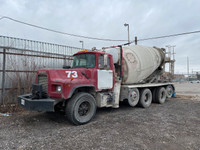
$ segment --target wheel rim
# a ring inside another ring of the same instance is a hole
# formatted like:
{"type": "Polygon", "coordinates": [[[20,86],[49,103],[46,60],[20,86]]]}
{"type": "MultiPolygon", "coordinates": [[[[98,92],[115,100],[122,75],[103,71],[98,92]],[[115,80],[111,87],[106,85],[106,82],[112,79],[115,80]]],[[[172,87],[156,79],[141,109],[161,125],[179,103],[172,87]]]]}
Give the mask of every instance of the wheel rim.
{"type": "Polygon", "coordinates": [[[137,95],[138,94],[134,91],[133,91],[130,96],[132,102],[136,101],[137,95]]]}
{"type": "Polygon", "coordinates": [[[165,92],[163,90],[161,93],[161,99],[164,99],[165,97],[165,92]]]}
{"type": "Polygon", "coordinates": [[[78,114],[81,116],[87,116],[87,115],[90,111],[90,109],[91,107],[89,102],[85,101],[83,102],[79,105],[78,112],[78,114]]]}
{"type": "Polygon", "coordinates": [[[167,86],[166,90],[167,94],[167,97],[170,98],[172,96],[173,92],[173,88],[171,86],[167,86]]]}
{"type": "Polygon", "coordinates": [[[150,98],[150,94],[148,93],[147,92],[144,96],[144,101],[145,103],[149,102],[150,98]]]}
{"type": "Polygon", "coordinates": [[[132,89],[129,94],[128,99],[128,101],[129,105],[133,107],[138,104],[139,100],[139,93],[138,89],[132,89]]]}
{"type": "Polygon", "coordinates": [[[169,96],[170,95],[172,94],[172,89],[170,88],[169,87],[167,91],[169,96]]]}

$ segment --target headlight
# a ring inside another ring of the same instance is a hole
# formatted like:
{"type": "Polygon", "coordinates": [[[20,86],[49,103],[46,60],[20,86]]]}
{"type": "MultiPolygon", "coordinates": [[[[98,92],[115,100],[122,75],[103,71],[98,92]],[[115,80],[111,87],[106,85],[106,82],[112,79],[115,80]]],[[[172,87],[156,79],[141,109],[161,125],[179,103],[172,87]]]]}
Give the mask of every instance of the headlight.
{"type": "Polygon", "coordinates": [[[62,89],[60,85],[57,85],[56,88],[56,92],[61,92],[62,89]]]}

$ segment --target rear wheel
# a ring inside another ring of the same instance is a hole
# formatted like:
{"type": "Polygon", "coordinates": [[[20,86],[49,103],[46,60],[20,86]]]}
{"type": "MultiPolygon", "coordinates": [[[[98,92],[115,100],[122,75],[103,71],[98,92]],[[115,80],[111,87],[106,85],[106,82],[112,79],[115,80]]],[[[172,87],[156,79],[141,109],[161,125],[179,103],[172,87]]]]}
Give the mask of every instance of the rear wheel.
{"type": "Polygon", "coordinates": [[[128,100],[129,105],[133,107],[137,105],[139,101],[140,95],[139,96],[139,91],[136,87],[136,89],[132,89],[129,91],[128,100]]]}
{"type": "Polygon", "coordinates": [[[66,106],[66,111],[65,109],[66,115],[69,121],[76,125],[79,125],[88,123],[94,116],[96,112],[96,103],[94,98],[91,94],[87,93],[85,93],[81,92],[73,96],[69,101],[66,106]]]}
{"type": "Polygon", "coordinates": [[[166,92],[167,98],[171,98],[174,90],[172,86],[170,85],[169,84],[166,88],[166,92]]]}
{"type": "Polygon", "coordinates": [[[157,103],[161,104],[165,102],[167,94],[166,93],[166,89],[164,87],[160,87],[156,89],[156,93],[155,98],[156,103],[157,103]]]}
{"type": "Polygon", "coordinates": [[[157,88],[153,88],[152,91],[152,102],[155,103],[156,103],[156,94],[157,88]]]}
{"type": "Polygon", "coordinates": [[[146,108],[150,106],[152,102],[152,94],[150,89],[146,88],[144,89],[142,89],[140,93],[141,93],[140,96],[140,98],[139,103],[141,107],[146,108]]]}

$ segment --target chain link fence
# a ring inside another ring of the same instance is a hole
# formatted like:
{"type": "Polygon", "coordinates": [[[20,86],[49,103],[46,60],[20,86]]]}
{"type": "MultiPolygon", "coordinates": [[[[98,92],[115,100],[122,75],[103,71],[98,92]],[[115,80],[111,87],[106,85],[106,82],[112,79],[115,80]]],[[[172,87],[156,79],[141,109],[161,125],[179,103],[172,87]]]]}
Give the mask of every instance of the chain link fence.
{"type": "Polygon", "coordinates": [[[16,102],[17,98],[17,95],[23,94],[31,91],[31,86],[34,81],[37,70],[41,68],[61,68],[65,65],[71,65],[72,59],[72,55],[82,49],[80,48],[67,46],[37,41],[16,38],[12,37],[0,36],[0,91],[1,93],[0,104],[7,104],[16,102]]]}

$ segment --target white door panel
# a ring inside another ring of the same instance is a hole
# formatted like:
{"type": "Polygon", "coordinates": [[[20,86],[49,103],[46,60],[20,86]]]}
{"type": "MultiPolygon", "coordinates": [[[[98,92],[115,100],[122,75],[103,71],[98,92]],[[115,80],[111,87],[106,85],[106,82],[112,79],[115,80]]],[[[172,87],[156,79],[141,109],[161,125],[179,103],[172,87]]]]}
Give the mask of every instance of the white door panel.
{"type": "Polygon", "coordinates": [[[111,70],[99,70],[97,71],[98,73],[97,77],[98,79],[98,89],[109,89],[113,87],[113,71],[111,70]]]}

